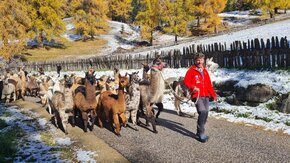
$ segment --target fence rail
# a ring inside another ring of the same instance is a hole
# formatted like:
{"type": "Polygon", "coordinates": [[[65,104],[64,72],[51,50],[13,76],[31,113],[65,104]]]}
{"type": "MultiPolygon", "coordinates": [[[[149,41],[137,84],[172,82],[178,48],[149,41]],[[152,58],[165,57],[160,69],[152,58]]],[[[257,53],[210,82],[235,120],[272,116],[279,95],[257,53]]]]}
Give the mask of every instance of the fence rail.
{"type": "Polygon", "coordinates": [[[143,63],[150,63],[159,54],[163,60],[168,63],[169,67],[175,68],[188,67],[193,64],[193,56],[198,52],[203,52],[208,59],[212,57],[214,62],[218,63],[220,67],[231,68],[253,68],[251,69],[260,68],[286,68],[290,67],[290,52],[289,43],[286,37],[279,38],[277,37],[273,37],[267,40],[259,39],[248,40],[247,42],[237,41],[230,44],[230,50],[227,50],[227,44],[216,43],[207,45],[200,45],[192,44],[191,46],[185,47],[181,50],[173,49],[169,51],[153,52],[146,55],[135,54],[125,55],[127,54],[119,55],[113,55],[105,57],[96,57],[87,59],[41,62],[29,62],[25,64],[26,70],[31,71],[36,71],[41,67],[47,71],[55,71],[57,65],[61,65],[63,70],[70,71],[81,70],[85,70],[92,67],[96,69],[111,69],[115,67],[126,69],[141,68],[143,63]]]}

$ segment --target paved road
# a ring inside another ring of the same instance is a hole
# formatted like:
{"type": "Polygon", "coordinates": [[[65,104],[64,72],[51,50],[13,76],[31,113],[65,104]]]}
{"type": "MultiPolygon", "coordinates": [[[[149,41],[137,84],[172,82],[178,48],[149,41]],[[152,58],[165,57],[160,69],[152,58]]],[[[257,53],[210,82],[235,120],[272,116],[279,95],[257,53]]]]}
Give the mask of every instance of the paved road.
{"type": "Polygon", "coordinates": [[[200,143],[193,138],[196,124],[196,119],[189,117],[178,117],[175,112],[166,109],[161,115],[157,125],[158,134],[154,134],[145,127],[139,127],[139,131],[135,131],[130,128],[122,128],[121,132],[122,136],[118,137],[109,130],[105,128],[101,129],[97,127],[94,131],[95,135],[103,140],[118,151],[130,161],[133,162],[204,162],[285,162],[290,162],[290,136],[278,134],[261,130],[253,127],[249,127],[220,120],[210,118],[207,124],[207,132],[211,139],[206,143],[200,143]]]}

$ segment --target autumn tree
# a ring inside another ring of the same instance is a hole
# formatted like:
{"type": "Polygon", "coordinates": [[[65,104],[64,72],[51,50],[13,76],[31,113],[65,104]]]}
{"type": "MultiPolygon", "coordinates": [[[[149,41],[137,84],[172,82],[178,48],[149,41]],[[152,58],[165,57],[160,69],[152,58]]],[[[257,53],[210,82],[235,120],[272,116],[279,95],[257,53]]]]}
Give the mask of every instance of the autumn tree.
{"type": "Polygon", "coordinates": [[[29,17],[28,18],[27,8],[22,1],[18,0],[4,0],[0,1],[0,15],[1,19],[0,24],[0,38],[1,42],[0,44],[1,56],[7,59],[8,60],[15,54],[21,53],[24,48],[25,48],[26,42],[27,31],[31,25],[31,21],[29,17]]]}
{"type": "Polygon", "coordinates": [[[72,0],[73,5],[74,9],[74,22],[76,30],[76,33],[81,35],[83,36],[83,40],[87,40],[88,38],[93,39],[97,35],[102,34],[106,32],[108,28],[107,16],[108,10],[108,6],[107,1],[103,0],[72,0]]]}
{"type": "Polygon", "coordinates": [[[34,38],[36,36],[39,44],[39,46],[43,46],[43,42],[45,39],[50,40],[54,37],[60,37],[63,33],[65,30],[65,25],[62,19],[64,17],[63,6],[65,4],[65,0],[27,0],[25,1],[29,4],[28,6],[28,10],[30,17],[32,21],[32,25],[30,31],[30,36],[34,38]]]}
{"type": "Polygon", "coordinates": [[[127,22],[130,15],[129,15],[133,8],[132,7],[132,0],[109,0],[111,1],[110,4],[110,12],[112,12],[111,15],[112,13],[112,18],[116,18],[116,20],[120,20],[122,22],[127,22]]]}
{"type": "Polygon", "coordinates": [[[205,8],[207,9],[206,13],[207,17],[207,21],[203,24],[201,28],[207,31],[212,31],[216,33],[218,32],[218,27],[221,23],[221,18],[217,15],[220,13],[224,10],[226,4],[226,0],[207,0],[205,4],[205,8]]]}
{"type": "Polygon", "coordinates": [[[193,15],[194,7],[191,2],[193,1],[189,0],[166,0],[165,3],[166,8],[162,13],[162,19],[165,23],[166,21],[166,26],[164,27],[164,31],[169,33],[173,33],[175,37],[175,42],[177,42],[177,38],[178,36],[186,34],[188,22],[193,20],[194,16],[193,15]]]}
{"type": "Polygon", "coordinates": [[[197,27],[200,27],[200,23],[201,25],[200,21],[204,16],[205,18],[206,10],[205,5],[207,0],[195,0],[193,4],[195,7],[195,12],[194,14],[197,20],[197,27]]]}
{"type": "Polygon", "coordinates": [[[278,2],[282,0],[248,0],[246,1],[250,3],[254,6],[254,8],[258,9],[259,8],[263,10],[264,12],[269,13],[270,17],[270,18],[274,18],[275,14],[275,8],[278,8],[279,4],[280,3],[278,2]]]}
{"type": "Polygon", "coordinates": [[[154,31],[158,26],[161,19],[160,13],[162,12],[162,7],[160,6],[165,6],[164,3],[163,3],[159,0],[141,0],[140,3],[140,10],[136,18],[135,23],[141,27],[141,35],[142,39],[146,39],[149,40],[151,45],[153,44],[153,33],[154,31]]]}

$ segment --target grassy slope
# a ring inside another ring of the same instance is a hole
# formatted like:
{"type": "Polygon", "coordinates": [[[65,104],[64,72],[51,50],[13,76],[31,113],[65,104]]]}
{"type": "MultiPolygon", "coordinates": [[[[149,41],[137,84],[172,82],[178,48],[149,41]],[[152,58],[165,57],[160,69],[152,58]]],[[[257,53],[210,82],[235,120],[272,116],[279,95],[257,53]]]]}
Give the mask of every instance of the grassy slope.
{"type": "Polygon", "coordinates": [[[108,43],[104,40],[92,40],[94,41],[90,41],[82,42],[84,41],[70,42],[66,42],[64,43],[66,47],[67,48],[63,49],[52,48],[48,50],[44,48],[33,49],[29,49],[24,52],[28,55],[24,55],[28,61],[39,61],[54,60],[63,59],[64,57],[71,58],[78,57],[81,55],[86,56],[84,55],[89,55],[96,54],[100,48],[101,48],[107,44],[108,43]]]}

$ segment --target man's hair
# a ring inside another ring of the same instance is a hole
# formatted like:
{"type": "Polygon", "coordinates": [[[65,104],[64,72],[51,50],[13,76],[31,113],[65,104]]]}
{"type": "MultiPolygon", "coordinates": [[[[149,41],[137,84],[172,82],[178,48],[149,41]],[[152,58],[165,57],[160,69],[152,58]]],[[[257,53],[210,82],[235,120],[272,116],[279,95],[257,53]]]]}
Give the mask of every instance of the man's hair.
{"type": "Polygon", "coordinates": [[[205,55],[202,53],[200,52],[194,55],[194,60],[198,59],[199,58],[205,58],[205,55]]]}

